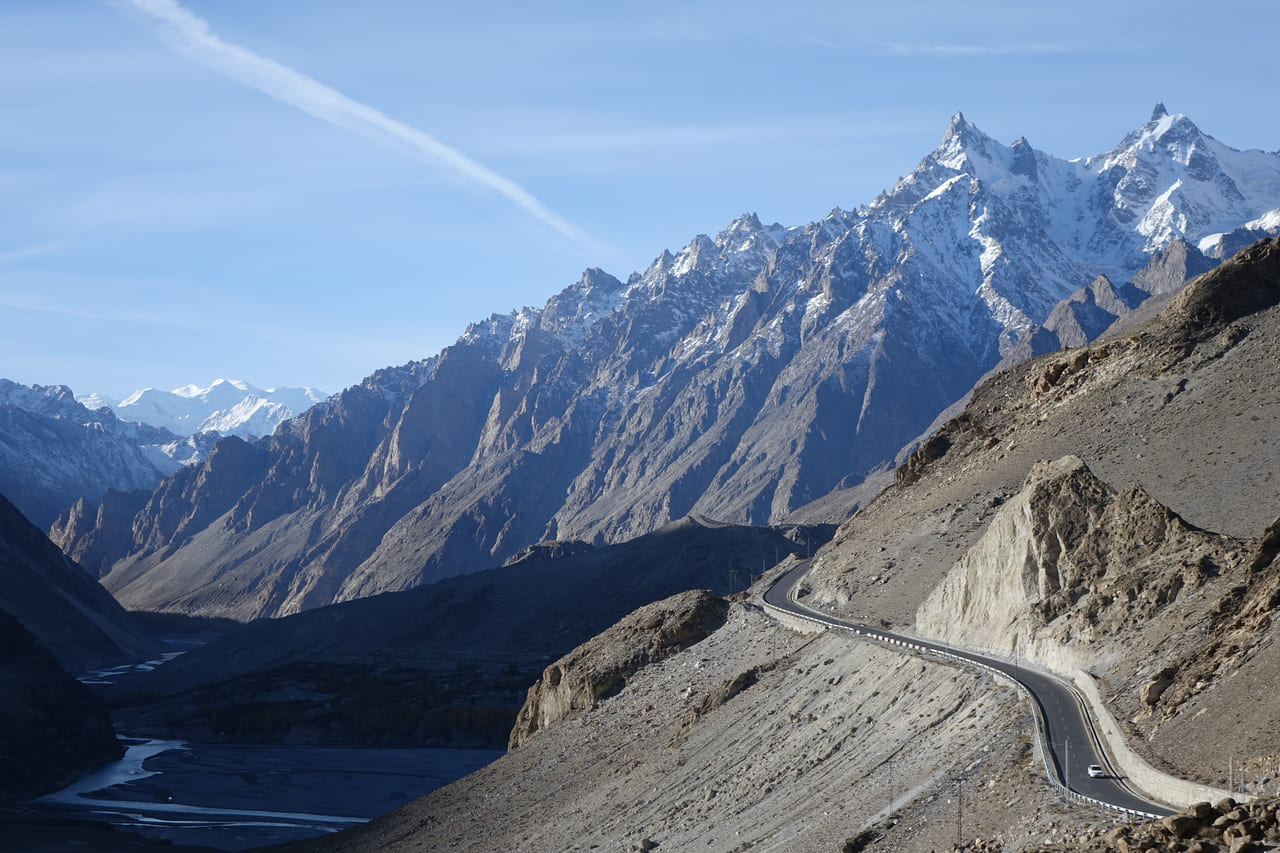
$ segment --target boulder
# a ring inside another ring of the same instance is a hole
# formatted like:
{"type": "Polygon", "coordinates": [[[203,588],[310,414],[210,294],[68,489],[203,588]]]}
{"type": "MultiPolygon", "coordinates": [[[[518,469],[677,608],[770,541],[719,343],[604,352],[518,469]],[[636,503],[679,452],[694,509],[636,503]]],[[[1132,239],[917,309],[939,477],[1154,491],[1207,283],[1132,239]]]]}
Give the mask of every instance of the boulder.
{"type": "Polygon", "coordinates": [[[1176,814],[1162,818],[1161,822],[1168,831],[1178,838],[1186,838],[1196,833],[1201,828],[1201,822],[1194,815],[1182,814],[1176,814]]]}
{"type": "Polygon", "coordinates": [[[1166,667],[1141,689],[1141,700],[1145,705],[1154,706],[1163,694],[1173,682],[1177,674],[1177,670],[1172,667],[1166,667]]]}
{"type": "Polygon", "coordinates": [[[1206,801],[1200,801],[1192,804],[1185,809],[1184,813],[1194,816],[1198,821],[1207,821],[1214,817],[1214,810],[1211,804],[1206,801]]]}

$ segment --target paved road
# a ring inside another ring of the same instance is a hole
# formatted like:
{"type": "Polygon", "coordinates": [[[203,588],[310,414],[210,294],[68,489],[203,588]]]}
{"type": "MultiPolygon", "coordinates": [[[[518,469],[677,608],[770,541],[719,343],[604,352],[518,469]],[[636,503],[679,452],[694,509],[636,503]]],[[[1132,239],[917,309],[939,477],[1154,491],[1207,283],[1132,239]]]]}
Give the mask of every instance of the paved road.
{"type": "Polygon", "coordinates": [[[1114,774],[1091,733],[1087,715],[1075,691],[1060,679],[1013,663],[944,645],[903,636],[840,619],[807,607],[792,598],[793,591],[811,564],[805,561],[778,579],[765,593],[765,602],[779,609],[861,635],[900,645],[911,646],[907,651],[925,650],[950,656],[1003,672],[1024,685],[1040,708],[1057,773],[1071,791],[1116,807],[1152,815],[1166,815],[1174,813],[1166,807],[1148,801],[1139,796],[1114,774]],[[1098,764],[1108,769],[1109,776],[1093,779],[1086,773],[1089,764],[1098,764]]]}

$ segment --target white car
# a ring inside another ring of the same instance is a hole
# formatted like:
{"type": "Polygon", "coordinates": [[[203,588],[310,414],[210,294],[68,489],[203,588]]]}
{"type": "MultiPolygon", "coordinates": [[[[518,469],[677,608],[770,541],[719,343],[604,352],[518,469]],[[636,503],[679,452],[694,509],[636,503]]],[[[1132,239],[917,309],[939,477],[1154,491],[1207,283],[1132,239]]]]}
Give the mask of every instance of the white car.
{"type": "Polygon", "coordinates": [[[1090,764],[1087,769],[1088,775],[1093,778],[1101,778],[1105,775],[1102,766],[1095,764],[1090,764]]]}

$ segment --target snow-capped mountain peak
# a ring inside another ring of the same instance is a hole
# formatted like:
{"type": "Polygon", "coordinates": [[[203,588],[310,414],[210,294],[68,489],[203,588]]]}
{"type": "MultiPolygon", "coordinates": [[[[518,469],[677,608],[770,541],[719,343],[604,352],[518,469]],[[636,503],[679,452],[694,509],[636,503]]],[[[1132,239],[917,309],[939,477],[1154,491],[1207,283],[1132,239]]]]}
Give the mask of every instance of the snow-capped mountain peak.
{"type": "Polygon", "coordinates": [[[1126,136],[1114,150],[1082,161],[1083,168],[1094,178],[1113,185],[1108,201],[1114,219],[1145,237],[1143,251],[1149,253],[1180,237],[1196,244],[1210,234],[1229,231],[1273,208],[1280,186],[1280,157],[1263,151],[1232,149],[1200,130],[1186,115],[1170,112],[1158,103],[1149,122],[1126,136]]]}
{"type": "Polygon", "coordinates": [[[233,396],[238,397],[246,394],[259,395],[264,393],[248,383],[241,380],[218,378],[207,388],[202,388],[194,384],[189,384],[173,390],[173,393],[183,397],[207,399],[214,396],[225,397],[233,396]]]}
{"type": "Polygon", "coordinates": [[[310,387],[285,387],[261,389],[243,380],[219,378],[205,388],[191,383],[169,391],[149,387],[135,392],[116,404],[98,395],[84,395],[81,401],[105,401],[120,419],[165,428],[178,435],[212,432],[247,437],[270,434],[281,421],[294,417],[327,397],[325,393],[310,387]]]}

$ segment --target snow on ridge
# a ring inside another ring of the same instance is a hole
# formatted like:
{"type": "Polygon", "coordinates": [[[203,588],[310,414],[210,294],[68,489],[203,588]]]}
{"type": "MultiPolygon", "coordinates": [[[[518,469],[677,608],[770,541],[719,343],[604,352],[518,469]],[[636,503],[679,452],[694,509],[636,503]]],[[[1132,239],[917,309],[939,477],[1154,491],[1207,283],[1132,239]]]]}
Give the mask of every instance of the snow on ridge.
{"type": "Polygon", "coordinates": [[[1241,226],[1246,229],[1255,230],[1272,231],[1280,229],[1280,207],[1266,212],[1261,216],[1241,226]]]}
{"type": "MultiPolygon", "coordinates": [[[[551,297],[542,308],[525,308],[470,325],[458,342],[481,346],[496,359],[510,343],[535,328],[570,348],[587,346],[604,318],[661,302],[677,317],[710,321],[710,328],[687,325],[672,352],[691,355],[720,340],[735,300],[777,257],[782,246],[803,247],[812,263],[829,262],[837,241],[853,243],[841,255],[862,252],[867,276],[883,276],[898,267],[902,285],[917,304],[932,301],[938,314],[962,309],[974,296],[986,304],[986,317],[1007,329],[1042,320],[1041,311],[1100,273],[1121,281],[1141,267],[1147,255],[1180,236],[1194,243],[1211,231],[1223,232],[1260,219],[1280,205],[1280,155],[1257,151],[1239,152],[1202,133],[1189,119],[1158,106],[1149,120],[1105,154],[1067,160],[1036,150],[1023,137],[1005,146],[956,113],[938,147],[890,191],[849,213],[838,210],[806,226],[763,225],[755,213],[741,215],[713,237],[699,234],[676,253],[663,250],[643,272],[633,273],[622,282],[598,270],[587,270],[582,279],[551,297]]],[[[811,316],[827,311],[820,299],[801,306],[811,316]]],[[[796,299],[784,281],[774,299],[783,303],[796,299]]]]}
{"type": "Polygon", "coordinates": [[[168,429],[179,437],[214,431],[227,435],[254,437],[270,434],[280,422],[294,417],[327,397],[325,393],[311,387],[276,387],[261,389],[241,380],[218,379],[206,388],[191,384],[169,391],[145,388],[133,393],[111,408],[120,419],[168,429]]]}

